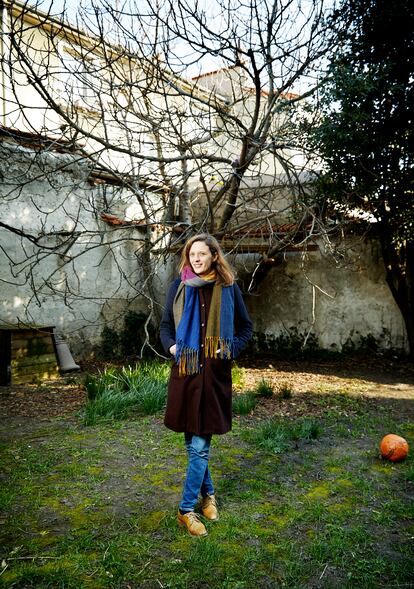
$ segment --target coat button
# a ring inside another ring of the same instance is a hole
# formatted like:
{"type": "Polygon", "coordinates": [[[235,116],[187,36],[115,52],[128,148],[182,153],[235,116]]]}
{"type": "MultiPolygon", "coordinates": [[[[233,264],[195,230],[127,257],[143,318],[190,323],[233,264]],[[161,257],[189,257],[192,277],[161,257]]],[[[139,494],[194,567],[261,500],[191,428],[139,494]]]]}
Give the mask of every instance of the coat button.
{"type": "Polygon", "coordinates": [[[202,322],[201,327],[204,327],[206,325],[203,323],[202,322]]]}
{"type": "Polygon", "coordinates": [[[203,364],[200,364],[200,368],[204,367],[203,366],[203,364]]]}

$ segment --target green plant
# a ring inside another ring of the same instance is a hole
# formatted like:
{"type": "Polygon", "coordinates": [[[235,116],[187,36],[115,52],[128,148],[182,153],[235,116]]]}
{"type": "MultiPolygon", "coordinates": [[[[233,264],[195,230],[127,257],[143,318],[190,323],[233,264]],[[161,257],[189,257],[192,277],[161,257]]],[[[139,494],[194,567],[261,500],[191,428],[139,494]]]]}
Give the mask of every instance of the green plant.
{"type": "Polygon", "coordinates": [[[292,397],[293,387],[288,383],[281,383],[278,388],[278,394],[281,399],[289,399],[292,397]]]}
{"type": "Polygon", "coordinates": [[[318,422],[312,419],[306,419],[288,422],[275,419],[271,419],[261,424],[256,430],[249,434],[250,440],[259,447],[276,454],[279,454],[290,448],[292,442],[304,441],[306,442],[318,438],[322,432],[322,427],[318,422]]]}
{"type": "Polygon", "coordinates": [[[290,447],[290,440],[285,426],[281,423],[274,420],[269,420],[261,425],[252,433],[251,438],[254,443],[260,448],[273,453],[278,454],[286,450],[290,447]]]}
{"type": "Polygon", "coordinates": [[[262,378],[258,383],[256,386],[255,393],[256,391],[257,396],[261,397],[268,398],[272,397],[274,392],[273,385],[269,382],[262,378]]]}
{"type": "Polygon", "coordinates": [[[300,441],[300,440],[308,442],[315,439],[319,438],[322,432],[322,427],[319,422],[309,418],[306,418],[294,424],[291,430],[290,436],[292,440],[300,441]]]}
{"type": "Polygon", "coordinates": [[[249,414],[256,408],[258,401],[256,396],[253,392],[249,391],[245,393],[233,395],[233,400],[232,404],[233,408],[233,413],[237,415],[245,415],[249,414]]]}
{"type": "Polygon", "coordinates": [[[120,369],[108,368],[102,373],[95,375],[87,375],[85,382],[85,387],[88,393],[88,402],[85,408],[85,423],[91,425],[102,419],[125,419],[133,410],[145,415],[153,414],[161,410],[165,403],[169,366],[164,363],[154,361],[138,363],[135,367],[128,366],[120,369]]]}
{"type": "Polygon", "coordinates": [[[100,357],[105,360],[112,360],[116,359],[120,357],[119,342],[119,336],[116,330],[106,325],[105,325],[101,333],[101,343],[99,353],[100,357]]]}
{"type": "Polygon", "coordinates": [[[232,382],[234,387],[240,388],[244,387],[246,374],[245,373],[245,369],[239,366],[235,363],[234,363],[232,367],[232,382]]]}

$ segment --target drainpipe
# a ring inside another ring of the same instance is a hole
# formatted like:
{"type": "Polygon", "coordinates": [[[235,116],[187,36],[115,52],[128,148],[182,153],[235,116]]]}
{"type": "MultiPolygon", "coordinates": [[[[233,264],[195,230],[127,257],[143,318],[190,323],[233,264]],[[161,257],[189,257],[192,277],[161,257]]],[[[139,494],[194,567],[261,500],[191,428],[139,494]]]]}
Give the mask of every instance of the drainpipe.
{"type": "Polygon", "coordinates": [[[59,368],[62,373],[80,370],[80,366],[76,364],[73,358],[68,345],[62,336],[54,333],[55,346],[57,359],[58,359],[59,368]]]}
{"type": "Polygon", "coordinates": [[[1,23],[0,46],[1,70],[1,121],[3,126],[7,128],[7,113],[8,81],[6,74],[6,57],[8,54],[8,45],[6,41],[9,32],[8,27],[8,10],[4,3],[0,6],[1,16],[1,23]]]}

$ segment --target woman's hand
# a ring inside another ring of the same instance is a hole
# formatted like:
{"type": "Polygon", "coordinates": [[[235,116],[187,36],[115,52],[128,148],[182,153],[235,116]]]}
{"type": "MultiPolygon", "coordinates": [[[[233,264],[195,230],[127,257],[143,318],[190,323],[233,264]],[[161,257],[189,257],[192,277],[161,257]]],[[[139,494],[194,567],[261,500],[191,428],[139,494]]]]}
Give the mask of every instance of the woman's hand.
{"type": "Polygon", "coordinates": [[[170,351],[171,355],[175,356],[176,352],[176,344],[172,345],[169,349],[169,353],[170,351]]]}

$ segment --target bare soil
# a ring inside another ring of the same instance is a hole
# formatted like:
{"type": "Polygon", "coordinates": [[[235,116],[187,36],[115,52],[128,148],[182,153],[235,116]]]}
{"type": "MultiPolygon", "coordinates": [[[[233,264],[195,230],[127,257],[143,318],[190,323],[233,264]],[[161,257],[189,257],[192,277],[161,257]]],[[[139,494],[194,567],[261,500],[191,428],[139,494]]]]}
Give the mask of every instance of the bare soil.
{"type": "MultiPolygon", "coordinates": [[[[406,417],[414,415],[414,364],[407,361],[374,356],[368,357],[345,358],[338,361],[313,362],[309,361],[279,361],[269,358],[238,363],[245,369],[245,382],[243,388],[238,391],[253,390],[261,379],[272,385],[276,394],[272,398],[263,400],[255,413],[258,418],[275,414],[292,418],[305,415],[319,415],[325,410],[319,396],[347,393],[357,396],[372,407],[379,403],[388,407],[391,412],[405,413],[406,417]],[[293,398],[284,400],[277,394],[282,385],[291,389],[293,398]]],[[[82,383],[85,375],[91,368],[85,365],[83,372],[73,374],[37,384],[0,387],[0,411],[8,430],[15,421],[22,428],[26,421],[28,428],[31,421],[47,421],[54,418],[70,416],[80,411],[86,402],[87,396],[82,383]]],[[[93,365],[92,372],[97,368],[93,365]]]]}

